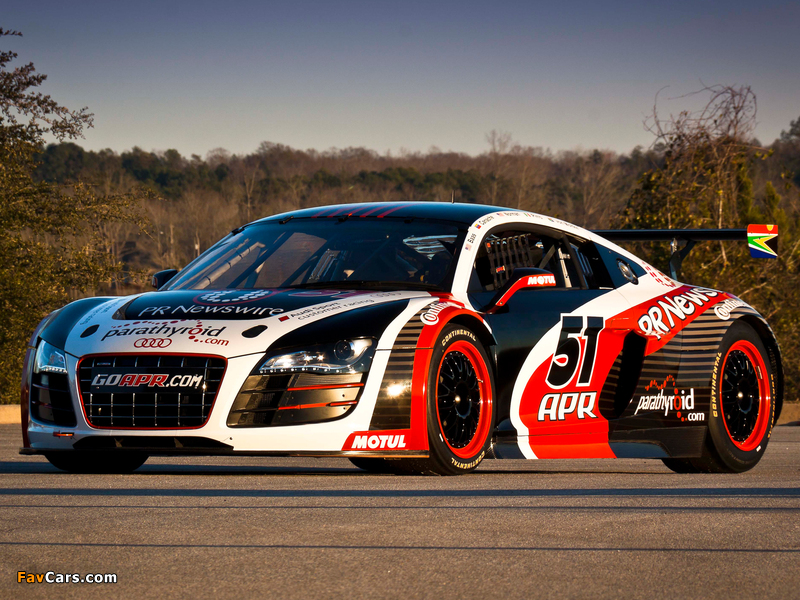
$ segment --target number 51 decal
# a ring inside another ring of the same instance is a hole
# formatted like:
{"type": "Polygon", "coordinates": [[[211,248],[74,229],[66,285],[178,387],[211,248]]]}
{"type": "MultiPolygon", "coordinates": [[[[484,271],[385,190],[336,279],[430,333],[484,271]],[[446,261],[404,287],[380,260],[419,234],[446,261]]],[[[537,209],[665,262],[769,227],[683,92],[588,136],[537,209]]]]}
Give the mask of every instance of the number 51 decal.
{"type": "Polygon", "coordinates": [[[604,317],[578,316],[562,315],[562,325],[558,343],[547,377],[547,383],[554,389],[560,389],[566,387],[578,373],[576,385],[581,387],[590,385],[596,356],[598,336],[604,327],[604,317]]]}

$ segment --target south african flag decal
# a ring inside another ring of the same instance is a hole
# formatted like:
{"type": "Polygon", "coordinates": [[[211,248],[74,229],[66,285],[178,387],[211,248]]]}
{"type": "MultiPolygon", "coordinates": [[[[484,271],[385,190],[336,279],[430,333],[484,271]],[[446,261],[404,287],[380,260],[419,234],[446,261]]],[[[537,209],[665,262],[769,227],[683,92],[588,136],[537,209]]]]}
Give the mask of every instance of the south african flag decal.
{"type": "Polygon", "coordinates": [[[778,225],[748,225],[747,232],[748,244],[752,258],[777,258],[778,229],[778,225]]]}

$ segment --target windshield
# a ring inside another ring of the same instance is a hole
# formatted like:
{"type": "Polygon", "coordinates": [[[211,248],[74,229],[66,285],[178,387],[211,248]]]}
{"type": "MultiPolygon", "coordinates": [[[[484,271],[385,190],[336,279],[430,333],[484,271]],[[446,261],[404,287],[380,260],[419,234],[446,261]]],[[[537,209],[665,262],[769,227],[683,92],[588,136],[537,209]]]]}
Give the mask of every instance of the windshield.
{"type": "Polygon", "coordinates": [[[254,224],[226,238],[208,250],[176,276],[167,289],[253,289],[299,287],[326,287],[416,289],[431,289],[447,291],[455,268],[456,249],[460,247],[459,229],[453,224],[433,221],[383,218],[353,218],[342,220],[299,218],[282,222],[272,221],[254,224]]]}

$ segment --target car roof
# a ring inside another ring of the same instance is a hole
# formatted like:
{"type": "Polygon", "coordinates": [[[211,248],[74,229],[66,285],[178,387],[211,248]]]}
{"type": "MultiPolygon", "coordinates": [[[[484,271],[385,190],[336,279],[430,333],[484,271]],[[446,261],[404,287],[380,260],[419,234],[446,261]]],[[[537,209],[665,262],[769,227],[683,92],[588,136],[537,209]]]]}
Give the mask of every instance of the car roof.
{"type": "MultiPolygon", "coordinates": [[[[478,220],[490,214],[499,214],[511,219],[521,217],[520,222],[536,224],[564,231],[568,230],[582,238],[598,243],[632,261],[643,264],[642,259],[601,236],[574,224],[539,214],[501,206],[447,202],[415,201],[413,202],[381,202],[342,204],[323,206],[297,210],[266,217],[248,224],[252,224],[282,221],[288,218],[339,218],[347,216],[351,217],[390,218],[414,218],[443,220],[467,227],[475,225],[478,220]]],[[[243,230],[244,226],[233,231],[243,230]]]]}
{"type": "Polygon", "coordinates": [[[540,225],[564,231],[568,230],[580,237],[598,242],[634,260],[641,260],[608,240],[574,224],[539,214],[501,206],[450,202],[414,201],[412,202],[376,202],[329,205],[291,211],[263,218],[247,225],[270,222],[283,221],[287,219],[360,217],[379,218],[409,218],[432,219],[447,221],[466,227],[471,226],[484,217],[490,214],[499,214],[508,217],[520,217],[520,222],[538,221],[540,225]]]}
{"type": "Polygon", "coordinates": [[[487,214],[505,210],[515,210],[502,207],[476,204],[418,201],[416,202],[382,202],[332,205],[292,211],[260,219],[254,223],[282,220],[288,217],[295,218],[338,218],[346,216],[357,217],[367,217],[422,218],[447,220],[468,226],[487,214]]]}

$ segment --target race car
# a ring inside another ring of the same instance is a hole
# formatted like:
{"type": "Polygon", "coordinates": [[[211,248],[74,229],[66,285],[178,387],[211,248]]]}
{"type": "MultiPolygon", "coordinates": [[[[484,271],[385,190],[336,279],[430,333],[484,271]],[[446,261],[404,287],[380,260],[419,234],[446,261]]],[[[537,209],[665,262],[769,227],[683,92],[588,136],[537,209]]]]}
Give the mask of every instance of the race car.
{"type": "MultiPolygon", "coordinates": [[[[679,261],[697,239],[748,239],[744,230],[590,231],[549,216],[473,204],[413,202],[342,205],[293,211],[240,226],[180,271],[161,271],[152,278],[157,291],[124,297],[96,297],[75,301],[45,318],[32,336],[26,355],[22,389],[23,454],[42,454],[57,468],[72,472],[131,472],[153,455],[344,456],[366,471],[452,475],[473,471],[483,459],[658,458],[675,472],[742,472],[755,466],[763,455],[783,402],[781,352],[771,328],[757,311],[731,293],[678,283],[679,261]],[[671,239],[675,252],[668,276],[609,240],[671,239]]],[[[749,233],[753,251],[774,255],[777,227],[764,226],[749,233]]]]}

